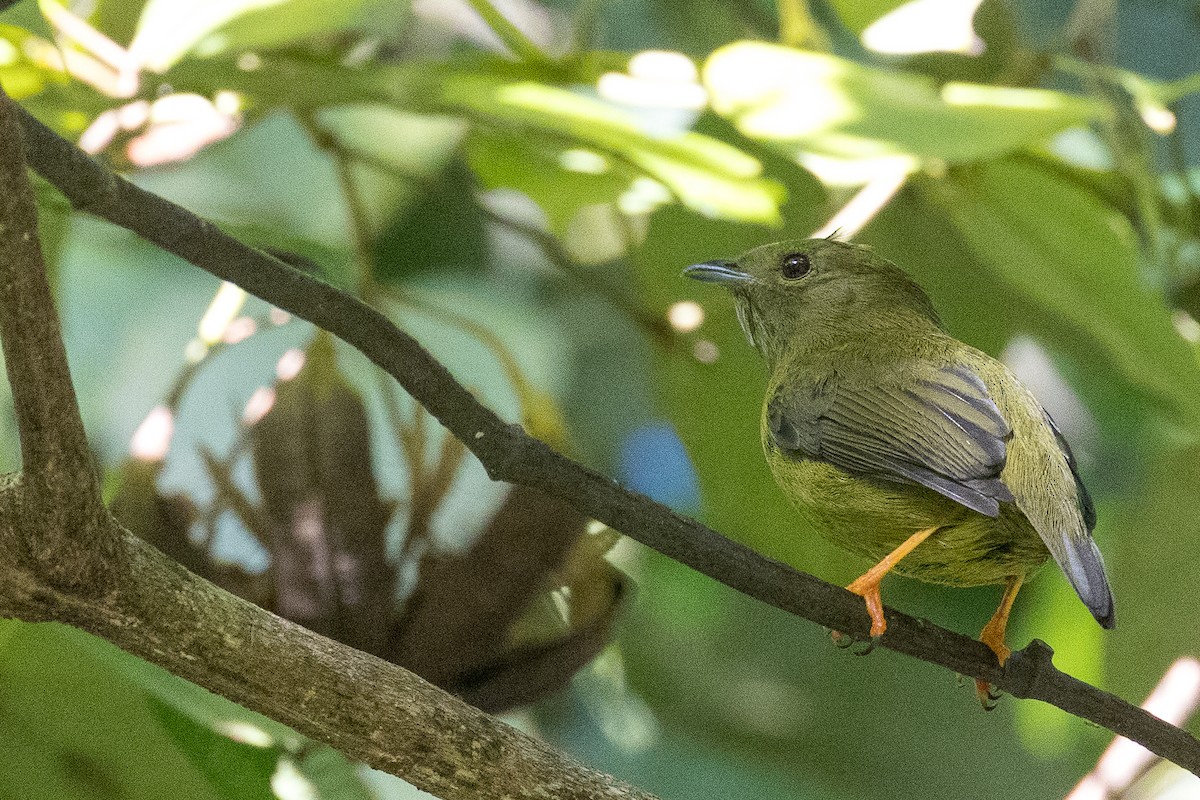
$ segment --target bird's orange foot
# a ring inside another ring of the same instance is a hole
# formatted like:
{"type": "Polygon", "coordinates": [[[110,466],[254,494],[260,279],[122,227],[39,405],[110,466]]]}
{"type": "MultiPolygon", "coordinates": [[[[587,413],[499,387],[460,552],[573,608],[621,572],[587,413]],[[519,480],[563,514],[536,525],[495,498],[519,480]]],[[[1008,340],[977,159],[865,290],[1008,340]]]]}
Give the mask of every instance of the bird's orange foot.
{"type": "Polygon", "coordinates": [[[846,587],[847,590],[864,598],[867,612],[871,620],[870,635],[874,641],[879,638],[886,632],[887,624],[884,614],[880,591],[880,580],[869,574],[857,579],[846,587]]]}
{"type": "MultiPolygon", "coordinates": [[[[975,680],[976,692],[978,698],[985,711],[993,710],[1001,696],[1000,691],[987,682],[980,680],[975,680]]],[[[1003,631],[1001,631],[999,640],[989,636],[989,632],[986,627],[980,638],[996,655],[999,664],[1002,668],[1012,651],[1003,643],[1003,631]]]]}
{"type": "MultiPolygon", "coordinates": [[[[936,531],[937,527],[931,527],[914,533],[873,567],[846,587],[847,590],[864,598],[868,615],[871,620],[870,641],[866,649],[857,654],[864,655],[872,651],[887,629],[880,592],[880,582],[897,563],[922,542],[936,531]]],[[[846,639],[845,635],[835,631],[833,635],[835,643],[843,647],[850,646],[841,642],[846,639]]]]}
{"type": "MultiPolygon", "coordinates": [[[[880,581],[873,576],[869,574],[861,577],[846,587],[847,590],[864,598],[868,615],[871,620],[870,639],[862,650],[853,651],[858,655],[867,655],[875,648],[887,627],[887,623],[883,613],[883,608],[880,592],[880,581]]],[[[831,636],[836,646],[843,648],[849,647],[855,643],[854,639],[838,631],[832,631],[831,636]]]]}
{"type": "MultiPolygon", "coordinates": [[[[1021,576],[1009,579],[1004,595],[996,612],[983,629],[980,635],[980,641],[989,647],[994,653],[1000,666],[1004,666],[1011,653],[1005,642],[1005,635],[1009,613],[1022,582],[1021,576]]],[[[976,694],[985,710],[993,710],[1000,696],[999,691],[985,681],[976,680],[976,694]]]]}

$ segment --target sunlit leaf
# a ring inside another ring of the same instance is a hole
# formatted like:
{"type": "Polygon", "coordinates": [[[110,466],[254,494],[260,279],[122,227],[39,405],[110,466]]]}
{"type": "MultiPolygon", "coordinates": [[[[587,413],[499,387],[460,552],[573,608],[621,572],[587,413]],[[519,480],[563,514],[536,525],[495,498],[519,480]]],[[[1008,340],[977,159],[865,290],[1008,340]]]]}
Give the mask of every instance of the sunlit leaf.
{"type": "Polygon", "coordinates": [[[27,44],[32,40],[40,41],[37,37],[21,28],[10,25],[0,25],[0,81],[6,94],[17,100],[36,94],[41,91],[52,72],[29,58],[27,44]]]}
{"type": "MultiPolygon", "coordinates": [[[[1069,583],[1057,577],[1038,580],[1022,592],[1021,609],[1009,634],[1016,646],[1036,636],[1056,648],[1054,660],[1056,667],[1084,681],[1100,685],[1105,669],[1105,647],[1108,641],[1108,633],[1094,622],[1075,594],[1069,583]]],[[[1055,758],[1077,746],[1082,730],[1070,715],[1052,705],[1040,703],[1021,703],[1015,710],[1018,733],[1030,749],[1048,758],[1055,758]]],[[[1106,543],[1108,522],[1113,517],[1102,507],[1099,516],[1102,521],[1099,537],[1102,546],[1106,543]]],[[[1110,557],[1107,565],[1112,576],[1113,561],[1110,557]]]]}
{"type": "Polygon", "coordinates": [[[130,49],[152,68],[163,71],[191,52],[203,57],[231,50],[274,47],[316,35],[346,29],[361,19],[375,0],[219,0],[213,3],[202,0],[149,0],[143,11],[130,49]]]}
{"type": "MultiPolygon", "coordinates": [[[[384,70],[351,70],[337,64],[269,56],[254,71],[236,71],[223,61],[183,61],[167,75],[175,86],[208,94],[222,87],[242,92],[260,102],[305,108],[353,103],[389,102],[430,114],[464,116],[486,135],[552,143],[559,152],[589,151],[612,163],[604,172],[651,179],[642,183],[641,211],[674,199],[710,217],[766,224],[777,224],[785,192],[779,184],[764,177],[761,161],[719,139],[688,131],[668,134],[648,128],[636,114],[586,95],[520,76],[560,79],[562,75],[516,70],[479,59],[443,64],[412,64],[384,70]]],[[[476,155],[472,163],[482,168],[486,185],[512,185],[541,194],[536,173],[519,178],[501,162],[476,155]]],[[[593,193],[610,198],[613,192],[612,177],[583,175],[569,184],[571,194],[593,193]]]]}
{"type": "Polygon", "coordinates": [[[589,97],[556,87],[530,82],[509,83],[486,75],[459,74],[448,79],[442,89],[442,103],[489,119],[493,122],[558,136],[583,147],[593,147],[605,155],[622,159],[665,185],[681,202],[709,216],[763,223],[776,223],[782,194],[779,185],[763,178],[760,161],[717,139],[688,132],[670,136],[657,135],[647,131],[634,114],[589,97]]]}
{"type": "Polygon", "coordinates": [[[829,55],[755,42],[739,42],[717,50],[707,61],[703,75],[715,111],[730,118],[746,136],[773,142],[794,152],[804,151],[843,158],[866,158],[895,155],[962,161],[996,156],[1042,140],[1059,131],[1098,118],[1103,110],[1093,101],[1054,91],[951,82],[939,87],[932,79],[914,74],[877,69],[829,55]]]}

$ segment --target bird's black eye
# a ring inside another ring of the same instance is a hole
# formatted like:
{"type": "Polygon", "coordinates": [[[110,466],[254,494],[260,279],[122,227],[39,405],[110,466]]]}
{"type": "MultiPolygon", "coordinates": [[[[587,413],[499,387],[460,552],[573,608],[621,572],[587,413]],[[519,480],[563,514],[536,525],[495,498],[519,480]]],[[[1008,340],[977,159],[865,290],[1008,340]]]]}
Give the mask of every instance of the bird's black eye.
{"type": "Polygon", "coordinates": [[[784,278],[791,280],[795,280],[803,277],[809,273],[811,269],[811,264],[809,256],[804,253],[791,253],[784,256],[781,262],[781,272],[784,278]]]}

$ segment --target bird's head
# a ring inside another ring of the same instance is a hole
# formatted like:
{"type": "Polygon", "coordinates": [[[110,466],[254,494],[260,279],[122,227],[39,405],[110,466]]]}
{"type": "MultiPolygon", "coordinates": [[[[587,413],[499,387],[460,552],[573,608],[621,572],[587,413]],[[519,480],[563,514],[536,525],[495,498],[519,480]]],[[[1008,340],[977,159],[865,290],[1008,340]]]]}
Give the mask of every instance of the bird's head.
{"type": "Polygon", "coordinates": [[[898,266],[875,254],[871,247],[830,239],[789,240],[757,247],[732,261],[717,260],[690,266],[683,271],[690,278],[724,285],[734,296],[739,322],[748,339],[770,362],[783,353],[787,345],[831,347],[860,334],[885,333],[889,325],[903,326],[905,319],[919,318],[938,327],[938,318],[927,295],[898,266]]]}

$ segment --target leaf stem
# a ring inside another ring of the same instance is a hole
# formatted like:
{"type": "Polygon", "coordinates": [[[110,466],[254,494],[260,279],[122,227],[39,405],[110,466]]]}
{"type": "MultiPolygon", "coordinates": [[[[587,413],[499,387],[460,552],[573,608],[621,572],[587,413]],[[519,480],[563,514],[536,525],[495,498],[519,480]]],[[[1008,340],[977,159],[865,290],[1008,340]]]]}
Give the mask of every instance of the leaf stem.
{"type": "Polygon", "coordinates": [[[534,62],[546,62],[550,60],[542,50],[488,0],[468,0],[469,4],[499,38],[502,42],[519,60],[534,62]]]}
{"type": "Polygon", "coordinates": [[[1165,105],[1170,105],[1192,94],[1200,93],[1200,71],[1179,79],[1162,84],[1158,97],[1165,105]]]}
{"type": "Polygon", "coordinates": [[[300,121],[319,148],[328,153],[332,160],[348,218],[350,237],[355,259],[357,291],[359,296],[369,301],[374,285],[375,262],[372,244],[373,238],[368,211],[356,184],[353,167],[354,156],[346,151],[336,137],[320,125],[313,114],[300,114],[300,121]]]}
{"type": "Polygon", "coordinates": [[[779,38],[781,43],[792,47],[823,51],[829,51],[830,44],[824,32],[812,16],[806,0],[778,0],[779,38]]]}

